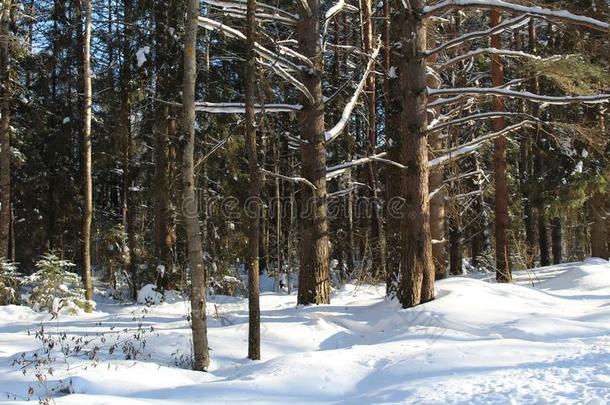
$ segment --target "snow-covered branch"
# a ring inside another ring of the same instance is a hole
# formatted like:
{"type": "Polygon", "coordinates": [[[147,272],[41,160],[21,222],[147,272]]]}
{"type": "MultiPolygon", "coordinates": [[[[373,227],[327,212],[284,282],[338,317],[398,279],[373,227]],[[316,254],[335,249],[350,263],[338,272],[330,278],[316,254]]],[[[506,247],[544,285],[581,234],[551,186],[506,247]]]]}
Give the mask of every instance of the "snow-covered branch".
{"type": "Polygon", "coordinates": [[[482,38],[486,38],[492,35],[501,33],[506,30],[520,27],[528,23],[531,17],[528,13],[513,19],[508,20],[500,24],[486,30],[470,32],[442,44],[438,46],[438,47],[426,52],[426,56],[429,57],[448,49],[458,46],[466,42],[482,38]]]}
{"type": "Polygon", "coordinates": [[[429,167],[434,167],[440,165],[442,165],[472,153],[479,149],[485,142],[492,140],[498,137],[517,130],[524,127],[534,125],[535,121],[526,120],[512,126],[507,127],[503,130],[482,136],[459,146],[451,149],[440,156],[429,161],[429,167]]]}
{"type": "Polygon", "coordinates": [[[610,94],[603,94],[587,96],[552,96],[540,95],[529,92],[523,92],[499,88],[475,88],[456,88],[438,89],[428,88],[428,95],[433,96],[460,95],[483,96],[496,96],[500,97],[525,99],[533,102],[559,105],[563,105],[576,103],[591,104],[597,104],[610,101],[610,94]]]}
{"type": "Polygon", "coordinates": [[[485,54],[490,55],[497,55],[516,58],[523,58],[537,60],[541,60],[542,58],[536,55],[531,54],[520,51],[516,51],[503,49],[491,48],[480,48],[455,57],[439,64],[439,68],[443,69],[448,67],[463,60],[470,59],[479,55],[485,54]]]}
{"type": "Polygon", "coordinates": [[[302,177],[294,177],[288,176],[273,172],[267,170],[262,168],[259,168],[260,172],[269,176],[278,178],[292,182],[305,184],[309,187],[315,190],[317,189],[315,185],[308,180],[302,177]]]}
{"type": "MultiPolygon", "coordinates": [[[[311,62],[306,66],[299,65],[284,57],[279,54],[268,49],[256,42],[255,45],[255,51],[262,57],[273,63],[285,65],[283,68],[300,71],[309,71],[311,64],[311,62]]],[[[206,17],[199,17],[199,25],[208,30],[215,31],[219,31],[231,38],[235,38],[245,40],[246,38],[244,34],[238,30],[220,22],[211,19],[206,17]]],[[[299,55],[301,56],[300,60],[308,60],[305,56],[299,55]]]]}
{"type": "Polygon", "coordinates": [[[533,121],[537,121],[537,118],[529,114],[517,112],[490,112],[486,113],[480,113],[464,117],[459,118],[454,120],[431,126],[429,126],[428,131],[432,132],[441,130],[448,127],[463,124],[470,122],[488,119],[492,118],[505,117],[525,117],[533,121]]]}
{"type": "MultiPolygon", "coordinates": [[[[226,102],[222,103],[200,102],[195,103],[195,111],[219,114],[245,114],[245,103],[236,103],[226,102]]],[[[257,113],[269,113],[296,112],[302,109],[302,105],[280,104],[266,104],[262,105],[258,104],[254,106],[257,113]]]]}
{"type": "Polygon", "coordinates": [[[338,165],[327,167],[326,174],[327,181],[328,180],[335,178],[341,175],[351,168],[369,163],[370,162],[374,161],[383,163],[397,167],[403,170],[407,167],[395,161],[390,160],[386,158],[388,152],[382,152],[372,156],[363,157],[348,162],[342,163],[338,165]]]}
{"type": "MultiPolygon", "coordinates": [[[[257,19],[260,14],[269,15],[280,21],[287,22],[291,24],[296,24],[298,21],[298,15],[293,14],[271,5],[263,3],[257,2],[256,6],[257,8],[257,19]]],[[[224,10],[233,10],[237,9],[245,11],[247,8],[247,2],[243,0],[203,0],[204,3],[217,7],[224,10]]]]}
{"type": "Polygon", "coordinates": [[[500,0],[445,0],[433,5],[424,7],[423,12],[423,18],[438,16],[453,10],[460,10],[472,8],[477,9],[493,9],[510,13],[515,14],[521,13],[569,23],[585,27],[592,29],[606,32],[610,31],[610,24],[589,17],[573,14],[565,10],[556,10],[537,7],[530,7],[511,3],[500,0]]]}
{"type": "Polygon", "coordinates": [[[343,111],[340,119],[335,126],[326,132],[326,142],[329,143],[336,139],[341,133],[347,124],[351,116],[353,110],[365,86],[367,78],[374,70],[373,68],[381,48],[381,44],[379,42],[372,55],[371,54],[365,71],[359,84],[350,100],[345,107],[343,111]]]}

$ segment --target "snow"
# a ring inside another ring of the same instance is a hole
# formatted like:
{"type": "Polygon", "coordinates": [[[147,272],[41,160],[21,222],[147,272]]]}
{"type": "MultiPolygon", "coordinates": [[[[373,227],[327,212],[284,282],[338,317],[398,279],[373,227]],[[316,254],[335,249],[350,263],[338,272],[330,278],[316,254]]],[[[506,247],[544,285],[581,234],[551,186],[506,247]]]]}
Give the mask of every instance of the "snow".
{"type": "Polygon", "coordinates": [[[212,362],[209,373],[199,373],[173,366],[178,353],[190,353],[190,331],[186,318],[188,308],[183,300],[151,307],[122,305],[98,299],[97,311],[72,317],[62,316],[49,323],[49,315],[35,313],[26,307],[12,306],[0,307],[0,390],[3,403],[25,402],[29,386],[34,389],[33,399],[60,385],[66,393],[54,396],[56,404],[175,404],[206,403],[355,404],[380,403],[437,404],[604,404],[610,402],[610,263],[596,258],[583,263],[565,264],[515,274],[516,284],[493,284],[493,274],[482,273],[440,281],[437,285],[437,300],[407,311],[384,298],[384,286],[348,285],[334,292],[331,306],[295,307],[295,295],[263,293],[261,297],[262,317],[262,361],[246,361],[247,335],[247,299],[212,295],[208,307],[209,334],[212,362]],[[122,353],[104,354],[104,360],[94,368],[86,359],[69,358],[70,368],[59,362],[44,383],[37,384],[34,373],[25,373],[10,363],[24,352],[30,354],[39,347],[33,334],[41,321],[47,322],[47,333],[66,332],[68,336],[90,335],[136,325],[134,320],[143,309],[142,328],[154,327],[158,335],[147,335],[146,353],[138,360],[121,360],[122,353]]]}
{"type": "Polygon", "coordinates": [[[145,46],[141,48],[136,52],[137,64],[138,67],[141,67],[146,63],[147,59],[146,54],[147,56],[150,52],[150,48],[149,46],[145,46]]]}
{"type": "Polygon", "coordinates": [[[137,299],[137,303],[144,305],[159,305],[163,298],[163,296],[161,293],[157,291],[156,285],[152,284],[147,284],[138,292],[137,299]]]}

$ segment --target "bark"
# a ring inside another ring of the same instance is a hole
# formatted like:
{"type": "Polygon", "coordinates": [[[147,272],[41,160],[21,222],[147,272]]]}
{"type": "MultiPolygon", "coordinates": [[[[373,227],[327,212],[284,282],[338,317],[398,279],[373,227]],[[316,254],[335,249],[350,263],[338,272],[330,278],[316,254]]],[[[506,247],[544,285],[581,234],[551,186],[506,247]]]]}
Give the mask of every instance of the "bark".
{"type": "MultiPolygon", "coordinates": [[[[495,185],[495,219],[496,253],[496,278],[498,282],[510,282],[512,278],[509,261],[508,230],[509,225],[508,206],[507,157],[507,141],[505,136],[499,136],[494,143],[494,163],[495,185]]],[[[501,58],[497,55],[493,55],[491,63],[491,69],[492,81],[494,86],[500,86],[504,85],[504,69],[501,58]]],[[[497,112],[501,112],[505,111],[503,99],[499,97],[494,97],[493,102],[493,111],[497,112]]],[[[505,127],[505,121],[503,117],[494,118],[494,131],[502,131],[505,127]]],[[[491,26],[495,26],[501,23],[501,14],[494,9],[491,13],[491,26]]],[[[491,37],[491,44],[493,48],[502,49],[501,36],[498,34],[491,37]]]]}
{"type": "MultiPolygon", "coordinates": [[[[170,140],[175,134],[175,125],[173,121],[173,108],[166,104],[157,103],[155,110],[154,135],[155,141],[155,173],[154,214],[155,236],[154,240],[155,254],[158,263],[166,267],[165,275],[169,275],[173,260],[171,254],[174,243],[175,236],[173,235],[170,181],[171,158],[170,153],[170,140]]],[[[176,82],[175,73],[171,68],[174,64],[171,44],[172,38],[168,28],[172,26],[170,16],[171,8],[167,2],[159,1],[154,3],[155,23],[155,39],[156,45],[155,68],[157,76],[156,97],[163,100],[170,100],[175,93],[176,82]]],[[[167,277],[161,277],[157,283],[160,288],[165,288],[167,283],[167,277]]]]}
{"type": "MultiPolygon", "coordinates": [[[[403,107],[401,100],[400,81],[395,70],[400,58],[399,50],[395,50],[391,45],[395,40],[396,32],[391,33],[390,26],[400,27],[402,20],[400,13],[390,13],[390,0],[386,0],[385,10],[386,24],[384,28],[386,31],[384,41],[386,52],[384,60],[385,79],[387,90],[384,107],[385,131],[388,159],[397,162],[402,162],[401,150],[403,142],[399,125],[403,107]]],[[[395,166],[390,165],[386,167],[386,195],[385,214],[387,225],[386,237],[387,255],[386,268],[387,266],[386,295],[391,298],[397,297],[400,282],[401,232],[402,213],[401,194],[401,181],[402,171],[395,166]]],[[[401,7],[397,2],[395,6],[401,7]]]]}
{"type": "Polygon", "coordinates": [[[548,231],[547,222],[544,211],[540,211],[538,217],[538,235],[540,255],[540,266],[549,266],[551,263],[551,258],[549,250],[549,238],[548,231]]]}
{"type": "Polygon", "coordinates": [[[462,248],[462,231],[460,225],[460,221],[454,219],[450,222],[449,229],[449,239],[450,261],[450,271],[451,275],[463,275],[463,270],[462,263],[463,265],[462,248]]]}
{"type": "MultiPolygon", "coordinates": [[[[368,172],[368,181],[370,192],[372,198],[371,211],[370,235],[372,254],[372,273],[376,279],[385,277],[386,273],[386,245],[382,211],[377,179],[377,168],[375,162],[370,162],[367,166],[368,172]]],[[[376,115],[376,85],[375,74],[369,74],[366,81],[365,88],[367,112],[368,152],[370,157],[375,154],[377,142],[376,115]]],[[[363,40],[365,53],[370,56],[374,50],[374,46],[375,29],[372,12],[372,0],[363,0],[361,6],[363,13],[363,40]]],[[[362,62],[366,64],[368,60],[362,62]]]]}
{"type": "Polygon", "coordinates": [[[300,1],[298,8],[301,17],[296,28],[296,35],[299,45],[299,52],[313,62],[312,71],[301,73],[301,81],[313,97],[313,103],[303,96],[301,103],[303,107],[300,119],[301,138],[307,142],[301,145],[302,176],[314,185],[315,189],[305,184],[301,184],[301,216],[300,263],[298,297],[298,304],[330,304],[329,242],[327,212],[326,158],[324,119],[324,107],[322,91],[323,64],[324,62],[320,44],[320,31],[319,22],[320,4],[319,0],[304,0],[306,7],[300,1]]]}
{"type": "Polygon", "coordinates": [[[132,56],[130,40],[132,36],[131,19],[132,0],[123,0],[124,19],[123,30],[124,37],[122,50],[123,56],[123,64],[121,74],[121,105],[119,129],[121,133],[120,137],[123,144],[123,168],[122,191],[122,210],[121,215],[124,228],[127,234],[129,254],[129,263],[128,268],[131,279],[131,293],[134,300],[137,298],[137,293],[139,285],[136,258],[136,238],[135,211],[132,206],[132,197],[129,190],[131,182],[131,155],[132,151],[131,112],[131,68],[132,56]]]}
{"type": "Polygon", "coordinates": [[[11,0],[2,0],[2,13],[0,19],[0,112],[1,116],[0,121],[0,258],[9,258],[9,240],[11,216],[10,212],[11,206],[11,145],[10,114],[10,72],[9,68],[10,58],[10,16],[11,0]]]}
{"type": "Polygon", "coordinates": [[[531,151],[531,140],[527,138],[523,138],[520,144],[520,163],[519,167],[520,171],[520,190],[522,198],[523,212],[523,217],[525,232],[526,256],[525,260],[527,268],[532,268],[535,257],[535,247],[536,243],[535,236],[535,223],[534,212],[532,202],[531,184],[532,174],[531,168],[532,164],[531,151]]]}
{"type": "Polygon", "coordinates": [[[406,167],[402,177],[402,196],[404,200],[404,219],[401,225],[401,264],[398,297],[404,308],[409,308],[434,299],[434,268],[430,228],[429,174],[428,165],[427,108],[426,65],[424,55],[426,47],[426,26],[417,13],[423,6],[422,0],[409,0],[410,7],[407,11],[401,6],[400,21],[396,29],[400,31],[401,57],[398,64],[398,70],[403,109],[400,118],[400,131],[404,139],[401,146],[402,162],[406,167]]]}
{"type": "Polygon", "coordinates": [[[259,252],[260,200],[260,177],[258,165],[257,137],[255,123],[255,115],[254,106],[255,100],[256,66],[255,44],[256,38],[256,0],[247,0],[246,43],[247,53],[245,83],[246,140],[250,181],[249,188],[249,201],[248,208],[251,222],[248,235],[249,303],[249,320],[248,359],[257,360],[261,359],[260,346],[260,319],[259,252]]]}
{"type": "Polygon", "coordinates": [[[552,218],[551,225],[552,248],[553,258],[553,264],[562,264],[562,220],[558,217],[552,218]]]}
{"type": "Polygon", "coordinates": [[[83,123],[82,146],[83,147],[82,158],[83,193],[84,201],[82,224],[82,270],[83,282],[85,289],[85,298],[90,301],[93,297],[93,288],[91,274],[91,228],[93,213],[92,157],[91,138],[92,104],[92,84],[90,59],[92,8],[91,0],[85,0],[83,4],[86,11],[83,44],[83,70],[85,102],[84,108],[83,123]]]}
{"type": "Polygon", "coordinates": [[[199,223],[199,216],[198,201],[195,191],[194,164],[195,130],[195,92],[197,72],[196,59],[197,31],[199,11],[199,0],[188,0],[188,7],[185,24],[184,63],[184,71],[182,100],[183,110],[182,125],[183,137],[185,141],[182,160],[183,199],[182,207],[187,236],[188,254],[188,260],[191,273],[191,324],[193,339],[193,349],[194,353],[193,370],[207,371],[210,363],[207,334],[206,307],[205,268],[203,258],[203,245],[199,223]]]}
{"type": "Polygon", "coordinates": [[[590,218],[591,256],[601,258],[608,260],[609,256],[606,227],[607,210],[608,202],[605,193],[596,192],[592,197],[589,204],[590,218]]]}
{"type": "MultiPolygon", "coordinates": [[[[444,170],[441,164],[430,171],[429,186],[429,192],[435,194],[430,200],[430,222],[431,236],[433,241],[432,250],[437,280],[442,279],[447,277],[447,253],[445,237],[445,219],[446,191],[444,185],[444,170]]],[[[442,150],[444,145],[440,131],[434,131],[429,134],[429,147],[431,151],[442,150]]],[[[428,86],[431,88],[439,88],[441,84],[440,80],[432,75],[428,75],[428,86]]],[[[437,59],[436,57],[428,58],[428,63],[435,63],[437,59]]]]}

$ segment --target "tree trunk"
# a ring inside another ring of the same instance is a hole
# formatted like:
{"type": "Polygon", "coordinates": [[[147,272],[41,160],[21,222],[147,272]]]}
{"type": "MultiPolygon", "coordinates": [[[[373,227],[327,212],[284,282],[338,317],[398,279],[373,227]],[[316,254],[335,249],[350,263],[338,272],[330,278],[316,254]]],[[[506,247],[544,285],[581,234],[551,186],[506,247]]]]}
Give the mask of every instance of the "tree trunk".
{"type": "MultiPolygon", "coordinates": [[[[507,141],[504,135],[495,139],[494,146],[495,201],[495,222],[496,244],[496,278],[498,282],[510,282],[512,278],[509,261],[508,230],[509,225],[508,206],[507,156],[507,141]]],[[[504,69],[501,57],[493,55],[491,65],[491,71],[493,86],[500,86],[504,85],[504,69]]],[[[494,97],[493,102],[493,111],[500,112],[505,111],[503,100],[501,97],[494,97]]],[[[493,9],[491,13],[491,26],[495,26],[501,23],[501,13],[493,9]]],[[[494,131],[502,131],[505,127],[505,119],[501,117],[494,119],[494,131]]],[[[491,45],[498,49],[502,49],[501,38],[500,34],[491,36],[491,45]]]]}
{"type": "MultiPolygon", "coordinates": [[[[167,288],[168,278],[173,266],[172,251],[175,241],[174,228],[172,218],[172,199],[170,183],[170,172],[172,167],[171,140],[175,135],[176,128],[174,119],[175,115],[174,108],[162,103],[157,103],[155,110],[155,119],[153,128],[155,141],[155,170],[154,217],[155,233],[154,244],[157,263],[165,267],[164,275],[158,278],[157,284],[161,288],[167,288]]],[[[156,52],[155,50],[156,91],[157,98],[164,100],[170,100],[175,96],[177,83],[175,77],[175,71],[171,68],[174,66],[173,39],[170,29],[174,23],[176,12],[168,2],[156,1],[154,5],[156,52]]]]}
{"type": "Polygon", "coordinates": [[[132,0],[123,0],[124,23],[123,28],[123,63],[121,75],[121,102],[120,121],[119,128],[122,133],[121,138],[123,145],[123,168],[122,191],[122,210],[121,215],[124,228],[127,234],[129,254],[129,272],[131,279],[131,291],[132,297],[135,301],[137,297],[138,284],[135,225],[135,213],[132,206],[130,190],[131,178],[131,153],[132,147],[131,118],[131,68],[132,58],[131,45],[132,31],[131,24],[132,0]]]}
{"type": "Polygon", "coordinates": [[[301,146],[302,176],[314,185],[315,189],[305,184],[301,184],[301,236],[298,304],[330,304],[329,242],[327,212],[326,157],[324,119],[324,106],[322,90],[323,64],[324,62],[320,44],[319,16],[320,4],[319,0],[304,0],[308,7],[303,7],[303,2],[298,3],[299,13],[301,17],[296,30],[300,53],[311,60],[313,64],[313,70],[301,73],[301,81],[313,97],[313,103],[303,96],[302,103],[303,107],[301,115],[301,138],[305,141],[301,146]]]}
{"type": "Polygon", "coordinates": [[[589,204],[590,212],[590,217],[591,255],[598,258],[608,259],[609,257],[606,227],[606,213],[608,202],[606,198],[607,194],[606,193],[596,192],[591,199],[589,204]]]}
{"type": "Polygon", "coordinates": [[[540,256],[540,266],[549,266],[551,263],[551,258],[549,250],[549,240],[548,229],[545,216],[544,211],[540,211],[538,217],[538,233],[540,256]]]}
{"type": "Polygon", "coordinates": [[[451,275],[462,275],[463,273],[462,241],[462,234],[461,225],[459,220],[460,219],[456,218],[451,220],[449,227],[450,270],[451,275]]]}
{"type": "MultiPolygon", "coordinates": [[[[434,194],[430,201],[430,225],[432,241],[432,251],[437,280],[442,279],[447,277],[447,253],[445,235],[446,200],[445,202],[446,192],[444,182],[444,170],[442,165],[432,169],[430,172],[429,185],[429,192],[434,194]]],[[[443,142],[440,131],[435,131],[429,134],[429,147],[431,151],[443,150],[443,142]]],[[[440,80],[434,75],[428,75],[428,86],[431,88],[440,88],[441,84],[440,80]]],[[[435,63],[437,58],[433,58],[427,61],[431,63],[435,63]]]]}
{"type": "MultiPolygon", "coordinates": [[[[391,44],[396,43],[397,33],[390,31],[390,26],[400,27],[403,19],[400,13],[390,13],[390,0],[385,0],[384,15],[386,19],[384,27],[385,32],[384,47],[386,51],[384,60],[385,80],[384,85],[386,89],[384,109],[384,122],[388,159],[397,162],[402,162],[401,150],[403,141],[399,123],[403,108],[400,87],[400,82],[396,70],[400,57],[399,51],[394,49],[391,44]]],[[[401,262],[401,229],[402,215],[401,188],[402,170],[389,164],[386,168],[386,195],[385,214],[387,226],[386,233],[387,258],[386,263],[387,272],[386,285],[386,295],[392,299],[398,296],[401,262]]],[[[397,1],[394,6],[402,7],[397,1]]]]}
{"type": "Polygon", "coordinates": [[[400,50],[402,57],[398,64],[398,70],[403,108],[400,118],[400,131],[404,139],[402,145],[402,163],[407,167],[402,176],[402,195],[404,199],[404,219],[401,226],[402,242],[400,282],[398,297],[404,308],[409,308],[434,299],[434,268],[430,228],[429,174],[428,165],[427,112],[427,97],[426,68],[424,53],[426,46],[426,26],[417,13],[423,8],[423,0],[409,0],[410,6],[407,10],[400,6],[396,9],[401,11],[401,20],[396,29],[400,30],[400,50]]]}
{"type": "MultiPolygon", "coordinates": [[[[367,165],[368,173],[368,181],[370,192],[372,198],[371,211],[370,233],[372,256],[372,273],[375,279],[380,279],[386,276],[386,244],[381,203],[378,189],[376,164],[372,161],[367,165]]],[[[375,154],[377,145],[376,112],[376,82],[374,73],[367,76],[365,91],[367,104],[368,154],[371,156],[375,154]]],[[[372,54],[374,49],[375,26],[374,25],[372,4],[372,0],[363,0],[361,6],[363,13],[363,34],[364,50],[367,55],[372,54]]],[[[364,59],[363,63],[366,64],[368,61],[364,59]]]]}
{"type": "Polygon", "coordinates": [[[10,71],[9,67],[10,57],[10,16],[11,0],[2,0],[2,12],[0,22],[0,110],[1,117],[0,122],[0,258],[9,258],[9,240],[11,216],[10,212],[11,208],[11,145],[10,114],[10,71]]]}
{"type": "Polygon", "coordinates": [[[198,200],[195,191],[194,164],[195,129],[195,92],[197,72],[196,57],[197,34],[199,10],[199,0],[188,0],[188,7],[185,25],[184,62],[184,72],[182,102],[183,106],[183,116],[182,129],[185,142],[182,161],[183,193],[183,200],[182,207],[187,236],[188,254],[188,260],[191,271],[191,324],[193,339],[193,349],[194,353],[193,370],[207,371],[210,363],[207,334],[206,307],[205,269],[203,259],[203,247],[199,218],[198,200]]]}
{"type": "Polygon", "coordinates": [[[247,33],[246,45],[247,51],[245,82],[246,139],[250,180],[249,189],[249,199],[248,208],[251,221],[248,234],[249,304],[249,321],[248,358],[254,360],[261,359],[260,346],[260,319],[259,252],[260,200],[260,177],[258,163],[257,139],[254,108],[255,102],[256,64],[255,44],[256,38],[256,0],[247,0],[247,7],[246,27],[247,33]]]}
{"type": "Polygon", "coordinates": [[[527,268],[532,268],[534,264],[536,239],[535,241],[535,223],[534,212],[532,204],[531,185],[532,176],[531,165],[532,161],[531,154],[531,148],[532,146],[530,138],[523,138],[520,144],[520,163],[519,167],[520,171],[519,181],[523,208],[523,218],[525,230],[526,257],[525,262],[527,268]]]}
{"type": "Polygon", "coordinates": [[[552,248],[553,258],[553,264],[562,264],[562,220],[558,217],[552,218],[551,225],[552,248]]]}
{"type": "Polygon", "coordinates": [[[85,27],[83,43],[83,71],[85,100],[82,142],[83,152],[82,160],[83,180],[83,191],[84,201],[82,225],[82,262],[83,282],[85,289],[85,298],[90,301],[93,297],[93,288],[91,274],[91,228],[93,212],[92,160],[91,139],[92,103],[92,86],[90,56],[91,36],[92,7],[91,0],[85,0],[84,3],[86,15],[85,20],[85,27]]]}

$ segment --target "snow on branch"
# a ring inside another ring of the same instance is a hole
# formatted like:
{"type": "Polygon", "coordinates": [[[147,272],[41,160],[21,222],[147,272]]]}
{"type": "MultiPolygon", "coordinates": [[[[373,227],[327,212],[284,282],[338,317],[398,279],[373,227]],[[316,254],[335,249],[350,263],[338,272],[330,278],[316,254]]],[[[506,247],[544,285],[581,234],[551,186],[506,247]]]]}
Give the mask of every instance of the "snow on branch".
{"type": "MultiPolygon", "coordinates": [[[[197,111],[218,114],[245,114],[245,103],[236,103],[226,102],[222,103],[200,102],[195,103],[195,110],[197,111]]],[[[279,104],[263,104],[265,105],[256,104],[254,108],[257,113],[271,113],[294,112],[300,111],[303,107],[301,105],[279,104]]]]}
{"type": "Polygon", "coordinates": [[[513,14],[518,13],[530,14],[534,16],[557,20],[585,27],[592,29],[606,32],[610,31],[610,24],[589,17],[573,14],[565,10],[556,10],[537,7],[530,7],[511,3],[500,0],[445,0],[433,5],[424,7],[423,12],[423,17],[426,18],[434,16],[438,16],[455,9],[461,10],[470,8],[481,9],[493,9],[508,12],[513,14]]]}
{"type": "Polygon", "coordinates": [[[262,168],[259,168],[260,172],[264,174],[268,175],[272,177],[278,178],[292,182],[306,184],[306,185],[314,190],[317,190],[316,186],[308,180],[302,177],[294,177],[288,176],[273,172],[267,170],[262,168]]]}
{"type": "MultiPolygon", "coordinates": [[[[286,58],[264,47],[257,42],[255,42],[255,51],[262,57],[273,63],[282,64],[286,68],[299,71],[310,71],[311,62],[306,66],[298,65],[286,58]]],[[[215,31],[219,31],[231,38],[235,38],[245,40],[246,36],[238,30],[220,22],[204,17],[199,17],[199,25],[208,30],[215,31]]],[[[305,56],[299,55],[301,56],[300,60],[308,60],[305,56]]]]}
{"type": "Polygon", "coordinates": [[[445,164],[457,158],[460,158],[476,151],[486,142],[506,134],[527,126],[532,126],[536,122],[528,120],[526,120],[517,124],[507,127],[502,130],[479,137],[471,141],[451,149],[442,155],[429,161],[429,167],[433,167],[445,164]]]}
{"type": "Polygon", "coordinates": [[[396,166],[404,170],[405,166],[401,164],[384,158],[387,156],[387,152],[383,152],[372,156],[370,156],[356,159],[348,162],[342,163],[338,165],[327,167],[326,172],[326,176],[327,180],[335,178],[341,175],[346,172],[350,168],[366,164],[373,161],[377,161],[385,163],[396,166]]]}
{"type": "Polygon", "coordinates": [[[373,53],[370,57],[365,71],[359,84],[350,100],[343,110],[341,118],[334,127],[327,131],[325,136],[327,144],[334,141],[341,133],[347,124],[351,116],[353,110],[365,86],[366,81],[370,73],[374,71],[374,66],[382,44],[379,42],[373,53]]]}
{"type": "MultiPolygon", "coordinates": [[[[524,58],[536,60],[542,60],[542,58],[536,55],[531,54],[520,51],[507,50],[503,49],[491,48],[480,48],[455,57],[439,64],[438,66],[443,69],[448,67],[463,60],[472,58],[482,54],[503,56],[517,58],[524,58]]],[[[550,59],[556,58],[555,56],[550,59]]]]}
{"type": "Polygon", "coordinates": [[[275,71],[279,75],[284,78],[300,91],[309,101],[313,103],[314,99],[312,95],[309,91],[306,86],[293,76],[288,73],[287,71],[277,64],[265,64],[275,71]]]}
{"type": "Polygon", "coordinates": [[[344,9],[348,9],[350,11],[358,11],[358,8],[355,7],[350,5],[346,4],[345,0],[340,0],[332,6],[326,13],[325,15],[325,19],[328,20],[332,18],[335,15],[344,9]]]}
{"type": "MultiPolygon", "coordinates": [[[[274,19],[292,24],[296,24],[299,20],[298,15],[292,14],[279,8],[263,3],[257,2],[257,18],[259,13],[273,17],[274,19]],[[268,10],[273,14],[267,14],[263,12],[268,10]]],[[[243,10],[247,10],[247,2],[243,0],[203,0],[204,3],[226,10],[230,10],[234,11],[236,9],[243,10]]]]}
{"type": "Polygon", "coordinates": [[[460,118],[450,121],[428,127],[428,131],[433,132],[441,130],[448,127],[467,123],[475,121],[501,117],[525,117],[533,121],[537,121],[537,118],[529,114],[517,112],[489,112],[487,113],[481,113],[468,116],[460,118]]]}
{"type": "Polygon", "coordinates": [[[465,42],[482,38],[486,38],[492,35],[501,33],[506,30],[520,27],[528,23],[532,15],[526,14],[513,19],[508,20],[500,24],[486,30],[470,32],[440,45],[438,47],[426,52],[426,56],[429,57],[448,49],[461,45],[465,42]]]}
{"type": "Polygon", "coordinates": [[[456,88],[440,89],[428,88],[428,95],[433,96],[460,95],[483,96],[493,96],[525,99],[533,102],[559,105],[563,105],[576,103],[591,104],[595,104],[604,103],[610,101],[610,94],[603,94],[587,96],[552,96],[540,95],[528,92],[523,92],[500,88],[478,88],[456,88]]]}

